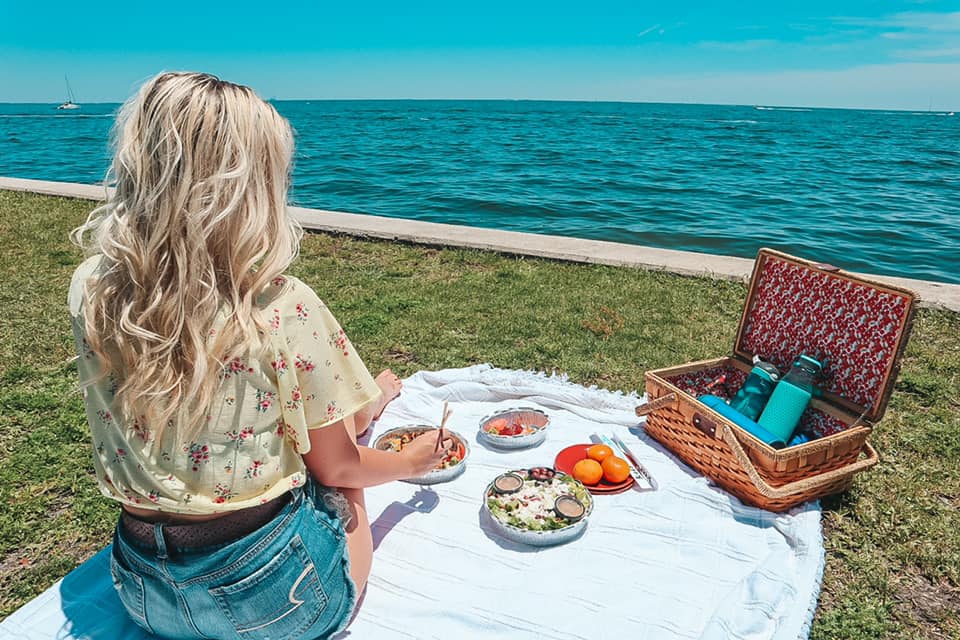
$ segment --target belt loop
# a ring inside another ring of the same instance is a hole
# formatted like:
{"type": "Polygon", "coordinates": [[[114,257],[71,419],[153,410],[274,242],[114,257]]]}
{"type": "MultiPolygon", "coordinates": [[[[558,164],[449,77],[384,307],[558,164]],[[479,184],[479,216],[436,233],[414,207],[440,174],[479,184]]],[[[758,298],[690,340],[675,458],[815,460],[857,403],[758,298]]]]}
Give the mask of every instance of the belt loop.
{"type": "Polygon", "coordinates": [[[157,552],[157,558],[161,560],[166,560],[168,557],[163,530],[164,525],[161,523],[154,523],[153,528],[157,552]]]}

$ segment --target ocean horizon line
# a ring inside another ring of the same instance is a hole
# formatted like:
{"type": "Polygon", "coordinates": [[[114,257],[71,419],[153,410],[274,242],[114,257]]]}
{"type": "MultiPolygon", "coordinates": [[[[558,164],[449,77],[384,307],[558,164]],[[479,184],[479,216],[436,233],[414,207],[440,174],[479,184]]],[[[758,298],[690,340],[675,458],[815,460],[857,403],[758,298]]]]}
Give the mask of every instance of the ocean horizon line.
{"type": "MultiPolygon", "coordinates": [[[[900,114],[947,115],[956,113],[956,109],[950,108],[926,109],[918,108],[833,106],[794,104],[670,101],[544,98],[412,98],[408,97],[378,98],[282,98],[270,97],[264,99],[272,103],[441,103],[518,103],[585,104],[674,106],[732,107],[794,111],[844,111],[900,114]]],[[[0,105],[49,105],[55,107],[63,102],[61,100],[47,101],[0,101],[0,105]]],[[[104,106],[123,105],[123,100],[110,101],[76,102],[82,106],[104,106]]]]}

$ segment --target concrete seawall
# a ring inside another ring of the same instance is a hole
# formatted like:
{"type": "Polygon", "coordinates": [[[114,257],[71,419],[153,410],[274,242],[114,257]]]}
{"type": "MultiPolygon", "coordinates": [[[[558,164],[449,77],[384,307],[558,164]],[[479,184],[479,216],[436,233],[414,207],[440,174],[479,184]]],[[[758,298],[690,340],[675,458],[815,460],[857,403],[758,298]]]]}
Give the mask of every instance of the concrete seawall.
{"type": "MultiPolygon", "coordinates": [[[[703,276],[748,282],[754,261],[750,259],[654,248],[620,243],[488,229],[295,207],[290,207],[291,213],[307,230],[331,232],[364,237],[398,240],[423,244],[474,248],[511,254],[580,262],[661,270],[688,276],[703,276]]],[[[919,294],[921,306],[943,308],[960,313],[960,285],[869,274],[870,278],[879,282],[908,288],[919,294]]],[[[106,190],[101,186],[0,177],[0,189],[30,192],[47,195],[102,201],[106,196],[106,190]]]]}

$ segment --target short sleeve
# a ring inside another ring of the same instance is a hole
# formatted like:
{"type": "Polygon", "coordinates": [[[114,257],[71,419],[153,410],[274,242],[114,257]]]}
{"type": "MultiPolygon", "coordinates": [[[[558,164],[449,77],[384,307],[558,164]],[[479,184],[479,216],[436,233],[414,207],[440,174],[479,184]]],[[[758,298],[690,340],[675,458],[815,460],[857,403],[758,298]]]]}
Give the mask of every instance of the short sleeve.
{"type": "Polygon", "coordinates": [[[86,259],[73,273],[68,294],[68,306],[71,317],[76,318],[81,314],[85,292],[85,287],[87,282],[97,271],[101,263],[102,255],[96,255],[86,259]]]}
{"type": "Polygon", "coordinates": [[[310,446],[308,430],[328,426],[353,414],[379,398],[382,393],[336,319],[311,288],[297,279],[287,275],[282,293],[268,305],[269,323],[273,346],[273,358],[269,365],[276,375],[282,419],[286,424],[286,431],[300,454],[308,453],[310,446]]]}

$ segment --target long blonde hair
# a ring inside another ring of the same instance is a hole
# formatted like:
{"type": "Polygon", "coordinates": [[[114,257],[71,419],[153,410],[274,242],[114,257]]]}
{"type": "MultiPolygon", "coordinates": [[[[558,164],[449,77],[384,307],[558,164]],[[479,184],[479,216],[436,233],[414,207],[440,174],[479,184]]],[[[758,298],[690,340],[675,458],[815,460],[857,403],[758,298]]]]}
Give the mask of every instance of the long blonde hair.
{"type": "Polygon", "coordinates": [[[113,134],[114,157],[107,180],[115,185],[115,193],[73,232],[73,239],[90,253],[104,255],[98,275],[87,284],[84,313],[87,340],[103,365],[102,375],[113,374],[117,379],[115,405],[126,420],[142,419],[158,437],[169,423],[182,439],[200,426],[219,386],[225,360],[263,348],[266,325],[254,305],[256,298],[296,257],[302,231],[286,210],[294,138],[288,122],[249,88],[200,73],[161,73],[147,82],[120,110],[113,134]],[[225,314],[224,325],[211,337],[212,328],[220,313],[225,314]]]}

